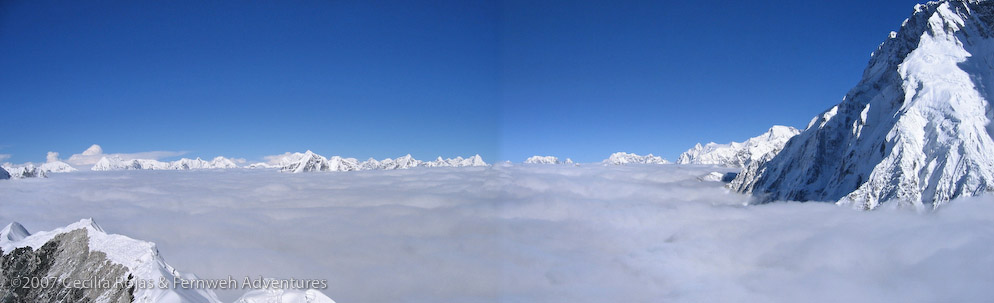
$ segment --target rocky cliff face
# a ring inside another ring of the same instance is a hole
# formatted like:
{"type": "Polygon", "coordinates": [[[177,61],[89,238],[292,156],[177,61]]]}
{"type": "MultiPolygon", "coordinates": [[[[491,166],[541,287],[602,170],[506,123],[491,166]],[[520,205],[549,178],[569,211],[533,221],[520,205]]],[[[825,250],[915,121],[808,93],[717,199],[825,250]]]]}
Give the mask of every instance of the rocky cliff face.
{"type": "Polygon", "coordinates": [[[89,237],[86,229],[78,229],[57,235],[37,249],[30,247],[20,247],[8,252],[0,250],[0,301],[5,302],[111,302],[124,303],[133,301],[135,289],[131,281],[134,277],[129,274],[129,268],[109,261],[105,253],[98,251],[91,251],[89,247],[89,237]],[[107,283],[106,287],[86,287],[82,284],[74,284],[70,281],[94,281],[98,283],[107,283]],[[29,283],[41,283],[33,286],[29,283]]]}

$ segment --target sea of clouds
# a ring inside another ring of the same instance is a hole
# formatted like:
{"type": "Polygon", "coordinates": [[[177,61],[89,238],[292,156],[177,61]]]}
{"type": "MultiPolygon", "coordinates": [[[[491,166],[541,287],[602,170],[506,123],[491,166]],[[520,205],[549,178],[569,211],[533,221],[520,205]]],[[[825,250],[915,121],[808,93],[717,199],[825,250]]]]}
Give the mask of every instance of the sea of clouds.
{"type": "MultiPolygon", "coordinates": [[[[48,178],[0,181],[0,222],[20,221],[31,231],[49,230],[92,216],[107,232],[155,242],[168,263],[180,270],[208,278],[263,276],[277,278],[328,279],[329,287],[322,292],[339,302],[915,302],[984,301],[994,297],[994,252],[994,197],[960,199],[932,214],[892,208],[863,213],[828,203],[779,203],[743,207],[749,197],[726,191],[721,183],[696,180],[715,168],[688,166],[574,166],[498,165],[492,168],[443,168],[335,173],[284,174],[272,170],[83,172],[52,175],[48,178]]],[[[226,302],[236,298],[244,291],[217,291],[226,302]]]]}

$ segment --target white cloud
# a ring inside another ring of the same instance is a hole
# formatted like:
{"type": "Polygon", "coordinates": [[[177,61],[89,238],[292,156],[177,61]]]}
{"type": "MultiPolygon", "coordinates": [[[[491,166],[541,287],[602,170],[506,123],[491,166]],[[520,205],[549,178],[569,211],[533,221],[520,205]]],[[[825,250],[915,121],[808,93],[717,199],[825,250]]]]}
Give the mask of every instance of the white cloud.
{"type": "Polygon", "coordinates": [[[146,159],[159,160],[164,158],[180,156],[186,154],[186,152],[174,151],[155,151],[132,153],[117,153],[107,154],[103,153],[103,149],[98,144],[94,144],[79,154],[73,154],[66,162],[72,165],[77,165],[82,166],[95,164],[97,162],[103,157],[118,157],[125,160],[138,159],[146,159]]]}
{"type": "Polygon", "coordinates": [[[4,161],[10,158],[12,156],[9,154],[0,154],[0,161],[4,161]]]}
{"type": "MultiPolygon", "coordinates": [[[[288,174],[248,170],[174,172],[170,171],[80,172],[38,182],[0,182],[0,224],[17,220],[33,231],[50,229],[92,216],[107,231],[157,243],[159,251],[171,265],[204,278],[255,276],[329,279],[329,288],[321,291],[339,302],[518,302],[977,302],[994,297],[989,281],[994,281],[994,259],[989,256],[994,236],[994,196],[957,200],[935,213],[925,215],[899,209],[859,212],[825,203],[783,203],[743,207],[748,197],[726,191],[719,182],[700,182],[695,179],[712,171],[707,168],[676,166],[497,166],[493,168],[447,168],[337,173],[288,174]]],[[[218,292],[222,299],[233,301],[242,291],[218,292]]]]}
{"type": "Polygon", "coordinates": [[[284,152],[286,153],[276,155],[264,156],[263,158],[266,162],[267,164],[274,165],[279,165],[282,160],[283,159],[290,156],[292,154],[289,152],[284,152]]]}
{"type": "Polygon", "coordinates": [[[59,161],[59,153],[57,152],[48,151],[46,158],[46,162],[48,163],[55,162],[59,161]]]}

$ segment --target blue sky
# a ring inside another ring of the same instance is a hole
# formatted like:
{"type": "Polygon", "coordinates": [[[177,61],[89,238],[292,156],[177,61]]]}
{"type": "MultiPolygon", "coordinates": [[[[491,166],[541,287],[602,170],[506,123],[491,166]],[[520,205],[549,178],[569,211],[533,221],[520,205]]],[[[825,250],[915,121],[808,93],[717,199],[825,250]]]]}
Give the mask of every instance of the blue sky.
{"type": "Polygon", "coordinates": [[[309,149],[325,155],[385,158],[410,153],[418,158],[450,157],[480,154],[488,161],[509,160],[517,162],[533,154],[555,155],[585,162],[599,161],[615,151],[658,154],[672,160],[696,142],[741,140],[760,133],[775,123],[803,127],[811,117],[835,103],[857,82],[872,50],[911,13],[915,1],[846,1],[540,1],[316,1],[232,3],[192,1],[5,1],[0,6],[0,150],[12,162],[43,162],[47,151],[61,152],[63,159],[96,143],[109,153],[183,151],[187,157],[221,155],[260,161],[262,156],[309,149]]]}

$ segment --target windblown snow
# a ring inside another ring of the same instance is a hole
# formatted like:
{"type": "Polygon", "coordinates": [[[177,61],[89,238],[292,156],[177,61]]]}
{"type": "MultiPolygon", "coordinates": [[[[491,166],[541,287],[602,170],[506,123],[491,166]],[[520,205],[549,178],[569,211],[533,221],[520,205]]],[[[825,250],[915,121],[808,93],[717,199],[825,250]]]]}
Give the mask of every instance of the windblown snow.
{"type": "Polygon", "coordinates": [[[744,142],[733,142],[726,144],[709,143],[703,146],[699,143],[689,150],[681,154],[677,160],[677,164],[690,164],[713,165],[742,168],[752,162],[771,158],[782,149],[788,140],[801,132],[793,127],[776,125],[772,127],[766,132],[758,136],[749,139],[744,142]]]}
{"type": "Polygon", "coordinates": [[[806,130],[789,141],[781,152],[768,161],[757,161],[747,167],[731,185],[734,190],[759,196],[761,200],[835,201],[862,209],[873,209],[892,199],[916,208],[935,208],[954,198],[973,196],[994,190],[994,114],[990,100],[994,91],[994,1],[971,1],[949,0],[916,6],[913,15],[875,51],[860,83],[839,103],[813,119],[806,130]]]}

